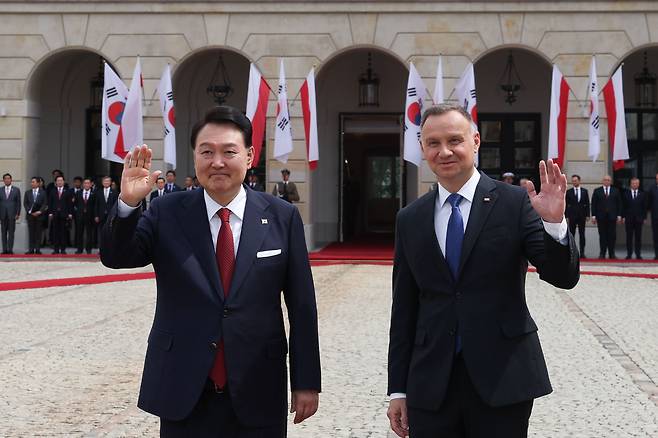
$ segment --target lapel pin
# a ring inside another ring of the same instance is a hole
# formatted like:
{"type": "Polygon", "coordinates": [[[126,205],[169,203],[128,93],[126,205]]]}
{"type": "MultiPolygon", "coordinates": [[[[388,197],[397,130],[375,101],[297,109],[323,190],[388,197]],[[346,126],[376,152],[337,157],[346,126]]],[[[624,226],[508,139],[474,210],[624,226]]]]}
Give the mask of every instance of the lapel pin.
{"type": "Polygon", "coordinates": [[[261,223],[264,224],[268,224],[268,219],[263,219],[265,218],[261,219],[261,223]]]}
{"type": "Polygon", "coordinates": [[[490,197],[484,197],[483,201],[486,202],[490,202],[490,197]]]}

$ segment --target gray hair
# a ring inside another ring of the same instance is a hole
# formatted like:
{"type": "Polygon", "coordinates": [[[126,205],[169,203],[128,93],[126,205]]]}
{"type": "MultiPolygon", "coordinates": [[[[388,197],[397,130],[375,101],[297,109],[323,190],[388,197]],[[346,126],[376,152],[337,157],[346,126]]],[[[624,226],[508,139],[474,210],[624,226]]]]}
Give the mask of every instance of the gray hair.
{"type": "Polygon", "coordinates": [[[474,124],[471,116],[461,105],[455,104],[450,104],[444,103],[440,104],[431,106],[424,111],[421,120],[421,130],[428,118],[432,116],[439,116],[447,113],[453,111],[457,112],[463,116],[469,123],[469,126],[473,129],[474,124]]]}

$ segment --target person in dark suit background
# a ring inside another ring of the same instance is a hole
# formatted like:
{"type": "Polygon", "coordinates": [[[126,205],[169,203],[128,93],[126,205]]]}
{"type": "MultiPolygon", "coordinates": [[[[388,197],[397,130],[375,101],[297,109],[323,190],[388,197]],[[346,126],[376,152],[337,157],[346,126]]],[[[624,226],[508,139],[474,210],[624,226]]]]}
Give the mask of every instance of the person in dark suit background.
{"type": "Polygon", "coordinates": [[[625,225],[627,253],[626,259],[631,259],[634,251],[637,259],[642,259],[641,251],[642,247],[642,226],[646,222],[648,202],[646,193],[640,190],[640,180],[635,177],[630,180],[630,189],[625,191],[623,197],[623,221],[625,225]]]}
{"type": "Polygon", "coordinates": [[[98,224],[99,231],[103,226],[112,207],[116,204],[118,197],[117,191],[111,188],[112,180],[109,176],[102,177],[102,187],[95,191],[96,196],[95,215],[94,221],[98,224]]]}
{"type": "Polygon", "coordinates": [[[45,190],[40,187],[40,177],[31,177],[31,189],[26,191],[24,195],[24,205],[28,229],[28,250],[25,254],[41,254],[40,248],[41,244],[41,236],[43,228],[42,222],[42,218],[48,210],[48,204],[45,190]]]}
{"type": "Polygon", "coordinates": [[[84,178],[81,189],[75,194],[74,213],[76,225],[75,235],[76,249],[76,254],[82,254],[84,248],[87,254],[91,254],[94,240],[93,231],[96,226],[95,220],[96,210],[96,195],[91,189],[91,178],[84,178]]]}
{"type": "Polygon", "coordinates": [[[2,234],[2,244],[3,254],[13,254],[14,238],[16,223],[20,216],[21,206],[21,200],[20,189],[12,185],[12,176],[8,173],[3,174],[3,190],[0,194],[0,230],[2,234]]]}
{"type": "Polygon", "coordinates": [[[194,178],[191,176],[186,176],[185,179],[184,184],[185,186],[183,190],[188,191],[194,190],[198,187],[195,187],[194,182],[194,178]]]}
{"type": "Polygon", "coordinates": [[[447,437],[492,438],[526,437],[533,400],[552,391],[535,324],[526,305],[524,284],[529,260],[537,269],[540,279],[567,290],[575,286],[579,278],[579,254],[564,218],[567,181],[556,164],[540,162],[541,193],[537,194],[531,181],[526,189],[493,180],[475,170],[474,161],[480,142],[479,134],[472,128],[471,116],[459,105],[440,105],[426,110],[421,121],[421,143],[424,156],[438,180],[438,190],[431,191],[400,211],[397,218],[388,371],[388,392],[391,397],[388,414],[393,431],[400,437],[425,438],[447,437]]]}
{"type": "Polygon", "coordinates": [[[171,193],[179,191],[183,190],[181,188],[181,187],[176,184],[176,172],[173,170],[168,170],[166,173],[165,193],[171,193]]]}
{"type": "MultiPolygon", "coordinates": [[[[75,176],[73,179],[73,186],[69,189],[71,192],[71,197],[73,205],[72,209],[74,213],[73,215],[72,228],[74,247],[79,248],[79,243],[77,239],[79,234],[77,230],[79,226],[77,215],[75,214],[76,208],[75,203],[77,199],[77,193],[82,190],[83,178],[80,176],[75,176]]],[[[71,234],[67,234],[67,247],[71,240],[69,235],[71,234]]]]}
{"type": "Polygon", "coordinates": [[[581,259],[585,257],[585,225],[590,216],[590,203],[587,189],[580,187],[580,183],[581,179],[579,175],[572,175],[572,183],[573,187],[566,191],[566,209],[565,214],[570,232],[575,238],[576,228],[578,229],[580,255],[581,259]]]}
{"type": "Polygon", "coordinates": [[[143,215],[136,211],[139,202],[149,191],[160,171],[151,172],[151,151],[145,144],[126,155],[118,204],[112,210],[103,231],[100,260],[108,267],[125,268],[153,264],[158,284],[156,312],[149,340],[138,406],[161,418],[161,437],[277,438],[286,436],[287,387],[286,352],[290,351],[291,412],[295,412],[295,424],[316,413],[320,388],[320,367],[315,296],[301,218],[296,208],[270,195],[253,191],[242,183],[252,160],[251,124],[241,111],[231,107],[221,106],[212,109],[193,127],[191,138],[196,173],[204,189],[174,193],[157,198],[143,215]],[[290,325],[289,346],[286,338],[281,307],[281,291],[286,303],[290,325]]]}
{"type": "Polygon", "coordinates": [[[616,259],[615,249],[616,241],[616,224],[621,223],[623,206],[622,205],[622,198],[619,190],[611,185],[612,179],[610,175],[605,175],[602,181],[602,186],[595,189],[592,196],[591,204],[592,222],[597,225],[599,234],[600,250],[599,258],[604,259],[607,252],[610,259],[616,259]]]}
{"type": "Polygon", "coordinates": [[[61,176],[57,176],[55,182],[55,188],[50,192],[48,205],[48,212],[51,219],[52,234],[54,254],[66,254],[66,243],[67,225],[72,220],[73,210],[72,193],[64,187],[64,178],[61,176]]]}
{"type": "Polygon", "coordinates": [[[254,169],[250,169],[248,173],[248,185],[251,189],[256,191],[263,192],[265,191],[265,188],[263,184],[259,182],[259,178],[254,169]]]}
{"type": "Polygon", "coordinates": [[[658,261],[658,172],[655,177],[655,184],[651,185],[650,189],[648,191],[648,210],[651,214],[652,228],[654,251],[654,259],[658,261]]]}
{"type": "Polygon", "coordinates": [[[150,193],[149,202],[150,203],[152,203],[156,198],[161,197],[165,195],[165,179],[161,177],[158,177],[156,181],[156,190],[154,190],[150,193]]]}

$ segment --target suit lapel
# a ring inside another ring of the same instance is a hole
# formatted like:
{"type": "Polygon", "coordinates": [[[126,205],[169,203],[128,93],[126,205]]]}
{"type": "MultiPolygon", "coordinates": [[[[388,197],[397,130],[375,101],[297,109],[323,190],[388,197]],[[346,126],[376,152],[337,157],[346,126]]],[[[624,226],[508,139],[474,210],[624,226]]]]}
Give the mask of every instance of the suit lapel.
{"type": "Polygon", "coordinates": [[[421,232],[418,234],[422,240],[420,248],[423,248],[423,253],[420,255],[421,259],[429,260],[432,266],[438,267],[444,277],[452,279],[452,274],[450,273],[448,265],[444,255],[441,250],[436,234],[434,223],[435,210],[436,206],[436,199],[438,195],[438,190],[434,190],[430,194],[426,195],[419,207],[419,216],[421,219],[419,226],[421,232]]]}
{"type": "Polygon", "coordinates": [[[256,192],[245,186],[247,197],[236,261],[235,269],[231,283],[229,299],[233,299],[246,277],[256,257],[257,252],[270,228],[270,219],[265,210],[269,207],[269,204],[256,192]],[[268,219],[265,223],[262,219],[268,219]]]}
{"type": "Polygon", "coordinates": [[[205,273],[212,287],[213,292],[211,298],[215,301],[223,301],[223,290],[221,286],[212,237],[208,221],[206,206],[202,189],[192,195],[184,198],[182,203],[183,209],[177,209],[178,218],[181,228],[189,241],[198,261],[205,273]]]}
{"type": "Polygon", "coordinates": [[[460,259],[459,274],[462,272],[464,265],[467,260],[488,217],[493,208],[497,198],[495,191],[496,185],[489,177],[482,173],[478,183],[474,196],[465,233],[460,259]]]}

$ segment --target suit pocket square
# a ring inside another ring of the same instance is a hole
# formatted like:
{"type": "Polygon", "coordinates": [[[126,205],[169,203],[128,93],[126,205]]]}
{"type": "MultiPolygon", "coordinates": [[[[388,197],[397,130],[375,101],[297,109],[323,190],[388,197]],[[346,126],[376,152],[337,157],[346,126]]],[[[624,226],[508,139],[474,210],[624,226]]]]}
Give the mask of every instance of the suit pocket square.
{"type": "Polygon", "coordinates": [[[261,258],[272,257],[281,254],[282,250],[280,249],[273,249],[275,250],[270,250],[260,251],[256,253],[257,258],[261,258]]]}

